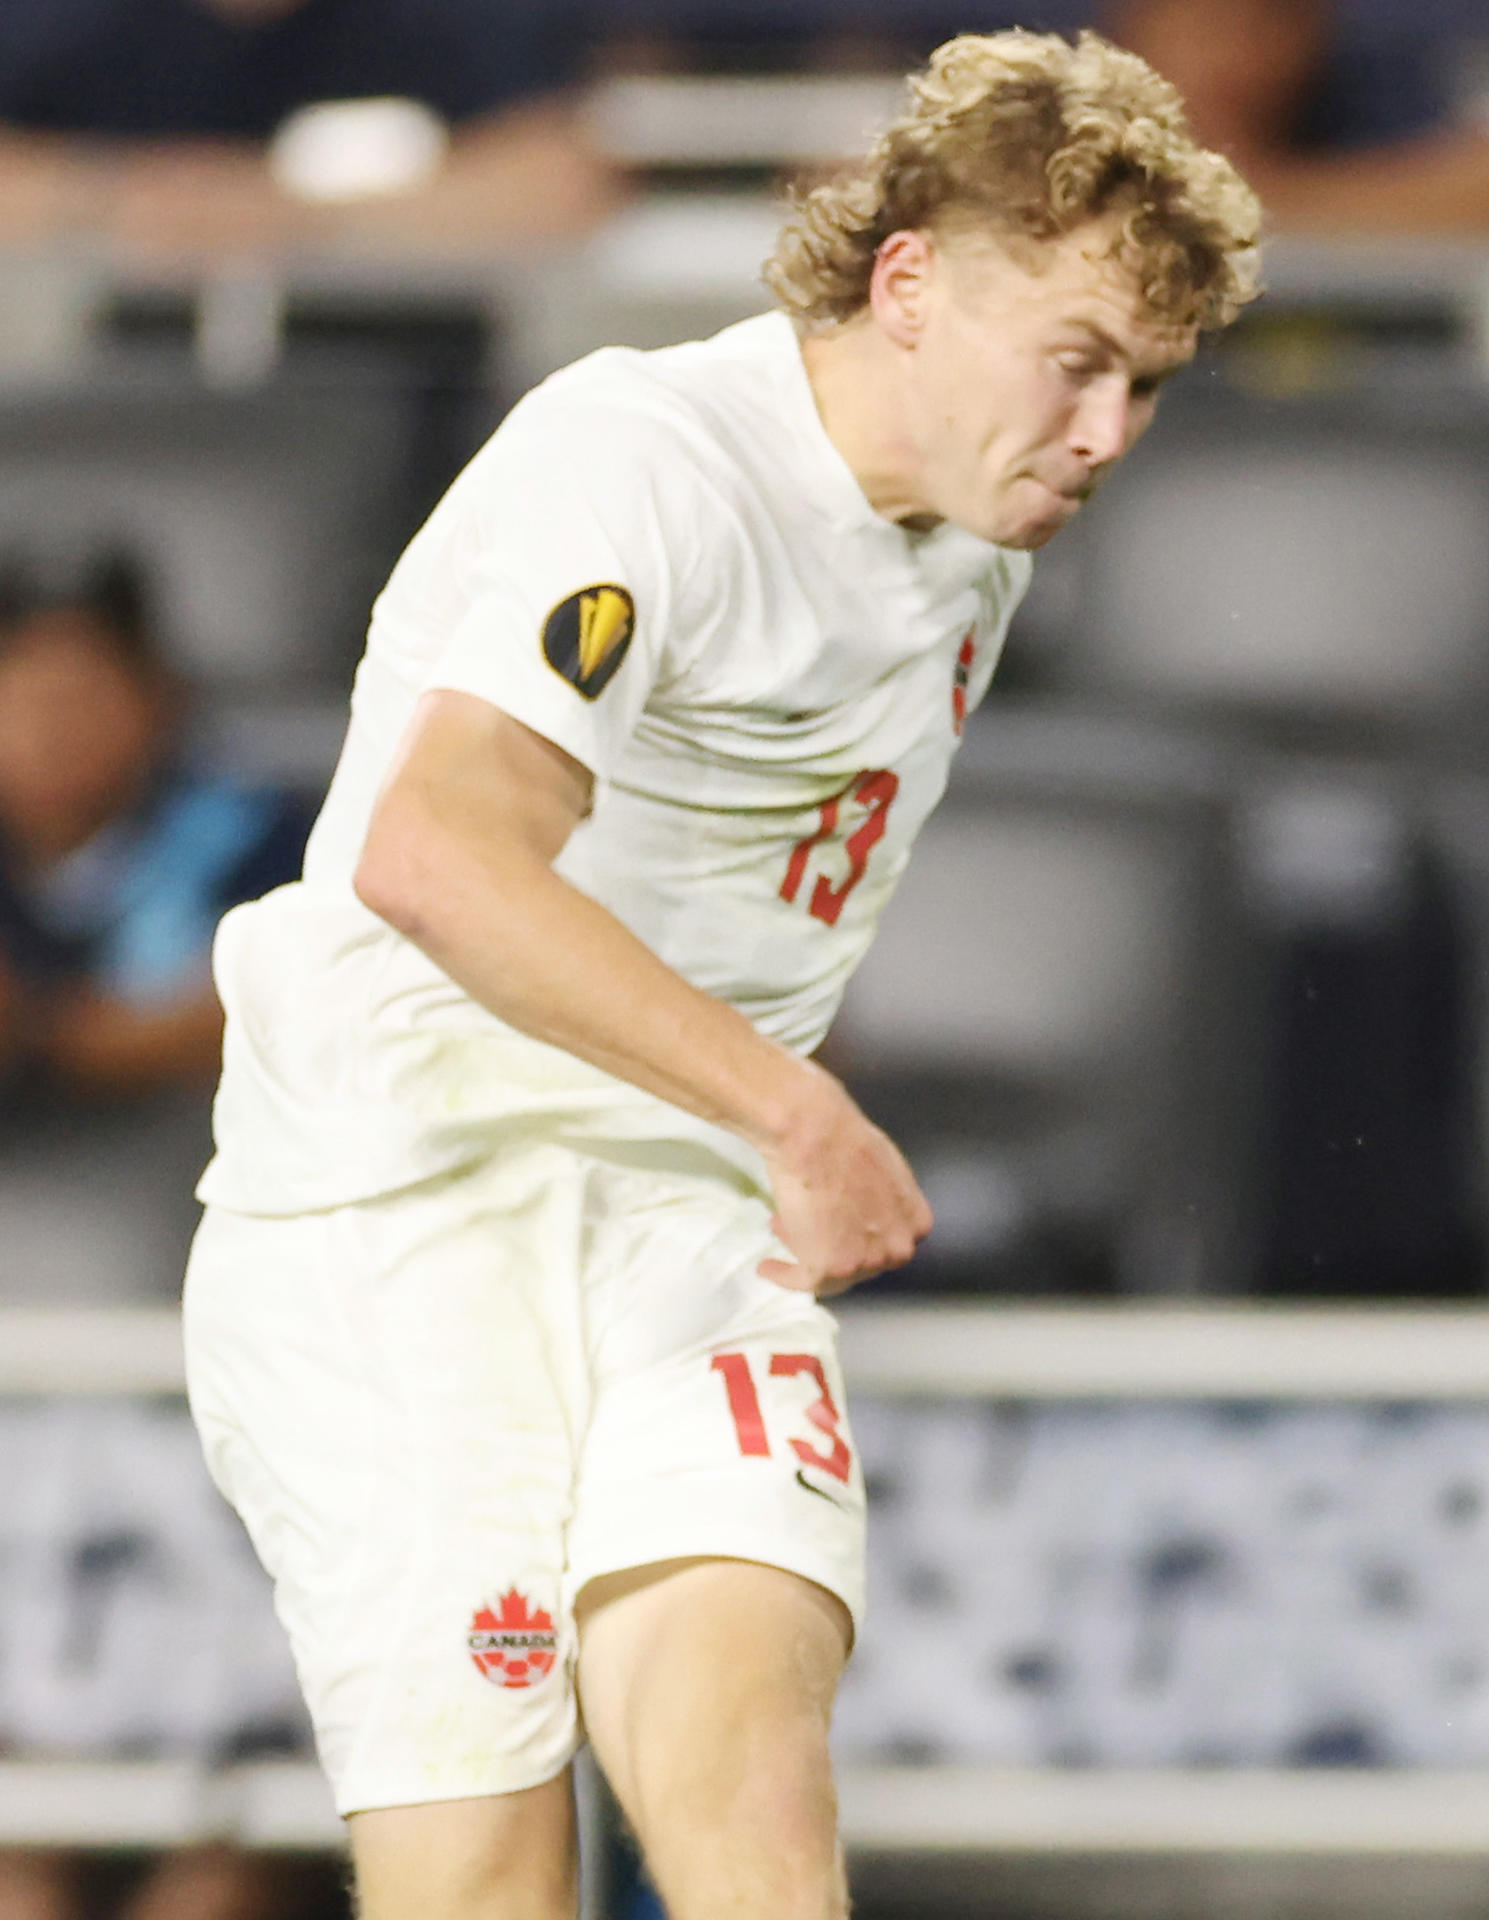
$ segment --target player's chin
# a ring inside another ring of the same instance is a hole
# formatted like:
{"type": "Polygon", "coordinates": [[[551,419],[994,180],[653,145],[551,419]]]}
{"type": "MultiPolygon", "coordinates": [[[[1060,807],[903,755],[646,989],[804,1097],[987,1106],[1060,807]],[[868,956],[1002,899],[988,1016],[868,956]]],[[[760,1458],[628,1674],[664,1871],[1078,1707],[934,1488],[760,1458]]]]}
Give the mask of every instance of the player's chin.
{"type": "Polygon", "coordinates": [[[1003,530],[992,536],[997,544],[1020,551],[1036,551],[1044,546],[1077,516],[1084,501],[1082,495],[1057,492],[1037,482],[1032,482],[1017,491],[1017,505],[1012,498],[1007,504],[1013,510],[1006,513],[1003,530]]]}
{"type": "Polygon", "coordinates": [[[998,540],[997,544],[1018,551],[1035,552],[1047,545],[1075,516],[1079,503],[1073,503],[1070,510],[1024,521],[998,540]]]}

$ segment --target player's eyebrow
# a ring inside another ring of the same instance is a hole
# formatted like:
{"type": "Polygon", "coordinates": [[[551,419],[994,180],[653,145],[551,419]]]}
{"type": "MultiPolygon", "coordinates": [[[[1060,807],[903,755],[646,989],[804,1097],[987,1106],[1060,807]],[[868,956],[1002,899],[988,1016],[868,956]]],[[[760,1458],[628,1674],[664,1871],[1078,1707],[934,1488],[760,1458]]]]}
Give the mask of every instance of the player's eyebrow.
{"type": "Polygon", "coordinates": [[[1073,316],[1063,320],[1060,331],[1069,340],[1075,341],[1083,351],[1095,352],[1112,363],[1130,367],[1133,357],[1130,349],[1118,338],[1097,320],[1080,316],[1073,316]]]}
{"type": "Polygon", "coordinates": [[[1114,357],[1127,358],[1127,351],[1116,338],[1097,322],[1084,318],[1072,318],[1063,323],[1070,332],[1084,334],[1088,339],[1114,357]]]}
{"type": "Polygon", "coordinates": [[[1164,359],[1156,364],[1147,364],[1135,357],[1131,350],[1099,322],[1085,317],[1071,319],[1067,324],[1071,331],[1081,333],[1114,360],[1124,362],[1132,369],[1134,377],[1148,383],[1162,381],[1176,372],[1186,363],[1185,359],[1164,359]]]}

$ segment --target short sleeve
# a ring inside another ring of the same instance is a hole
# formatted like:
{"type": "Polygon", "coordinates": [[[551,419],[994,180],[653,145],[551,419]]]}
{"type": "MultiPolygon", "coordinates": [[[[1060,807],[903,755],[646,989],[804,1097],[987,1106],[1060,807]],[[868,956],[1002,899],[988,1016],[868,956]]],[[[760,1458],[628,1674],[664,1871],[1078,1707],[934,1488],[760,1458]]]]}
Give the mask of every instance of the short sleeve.
{"type": "Polygon", "coordinates": [[[687,585],[694,557],[707,542],[685,446],[677,432],[615,406],[546,406],[528,401],[500,431],[460,483],[469,490],[457,534],[458,619],[425,675],[425,687],[465,691],[487,700],[562,747],[600,777],[610,774],[654,687],[666,673],[687,621],[687,585]]]}

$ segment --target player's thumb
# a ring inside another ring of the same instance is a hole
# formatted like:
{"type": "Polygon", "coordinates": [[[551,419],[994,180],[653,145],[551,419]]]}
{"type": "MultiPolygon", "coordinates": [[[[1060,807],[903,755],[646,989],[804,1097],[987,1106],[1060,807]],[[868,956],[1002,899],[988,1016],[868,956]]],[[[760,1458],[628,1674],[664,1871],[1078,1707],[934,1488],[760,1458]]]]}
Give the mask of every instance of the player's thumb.
{"type": "Polygon", "coordinates": [[[817,1283],[807,1269],[796,1262],[772,1258],[762,1261],[756,1269],[761,1277],[788,1290],[811,1293],[816,1291],[817,1283]]]}

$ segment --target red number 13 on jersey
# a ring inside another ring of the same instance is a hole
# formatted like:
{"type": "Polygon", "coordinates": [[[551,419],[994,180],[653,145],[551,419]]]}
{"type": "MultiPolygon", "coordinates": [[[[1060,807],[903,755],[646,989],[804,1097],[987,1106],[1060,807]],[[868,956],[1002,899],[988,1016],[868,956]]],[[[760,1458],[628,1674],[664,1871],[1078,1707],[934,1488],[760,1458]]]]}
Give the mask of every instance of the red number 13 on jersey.
{"type": "Polygon", "coordinates": [[[809,900],[809,913],[830,926],[835,925],[850,894],[864,876],[870,854],[886,832],[890,808],[899,790],[899,777],[890,770],[872,770],[855,776],[846,788],[820,805],[818,827],[794,847],[779,895],[790,904],[796,900],[813,853],[837,832],[843,804],[851,799],[866,807],[865,817],[842,843],[848,862],[847,876],[836,886],[825,874],[819,874],[809,900]]]}

